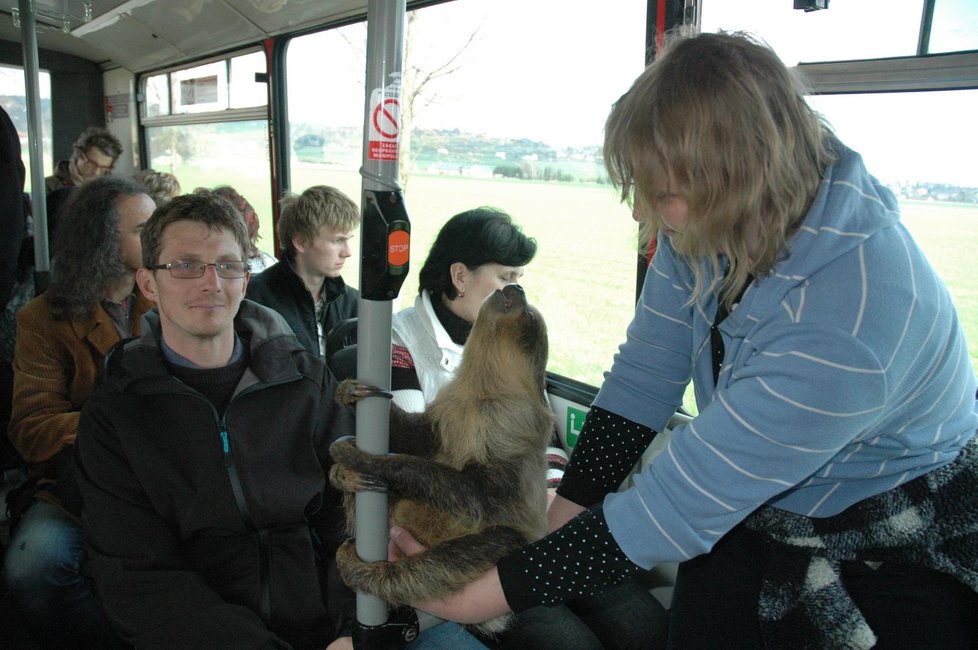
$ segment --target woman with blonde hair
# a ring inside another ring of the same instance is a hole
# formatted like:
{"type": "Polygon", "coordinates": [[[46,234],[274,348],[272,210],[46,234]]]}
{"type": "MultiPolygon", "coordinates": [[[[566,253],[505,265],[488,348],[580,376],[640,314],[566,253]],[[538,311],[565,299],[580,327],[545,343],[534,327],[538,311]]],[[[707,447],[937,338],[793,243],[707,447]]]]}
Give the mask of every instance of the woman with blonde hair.
{"type": "Polygon", "coordinates": [[[167,202],[174,197],[180,195],[182,191],[180,183],[174,175],[168,172],[162,172],[151,169],[146,169],[138,172],[134,175],[135,180],[145,186],[149,195],[153,200],[155,205],[159,207],[167,202]]]}
{"type": "MultiPolygon", "coordinates": [[[[470,622],[601,591],[659,562],[681,562],[671,610],[669,647],[819,647],[975,647],[978,599],[978,455],[975,375],[950,294],[900,220],[897,202],[808,105],[790,72],[769,48],[742,34],[704,34],[672,41],[613,108],[606,125],[605,158],[612,179],[634,206],[634,217],[657,235],[657,249],[628,333],[596,398],[549,514],[551,535],[502,560],[495,568],[448,600],[416,605],[453,620],[470,622]],[[693,381],[700,415],[674,430],[667,446],[624,492],[614,492],[649,442],[679,406],[688,381],[693,381]]],[[[403,553],[417,552],[416,542],[397,529],[392,536],[403,553]]]]}

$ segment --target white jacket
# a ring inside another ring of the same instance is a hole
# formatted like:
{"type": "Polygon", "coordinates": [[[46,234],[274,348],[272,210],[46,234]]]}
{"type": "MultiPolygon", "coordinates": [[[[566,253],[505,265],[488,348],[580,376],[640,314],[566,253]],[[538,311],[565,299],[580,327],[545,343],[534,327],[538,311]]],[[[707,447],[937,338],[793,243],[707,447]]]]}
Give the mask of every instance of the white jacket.
{"type": "MultiPolygon", "coordinates": [[[[403,310],[392,317],[392,344],[405,347],[412,356],[421,390],[411,389],[393,391],[393,402],[407,412],[422,412],[434,399],[441,388],[453,378],[462,360],[463,346],[454,343],[435,313],[427,291],[423,291],[416,300],[415,307],[403,310]]],[[[563,475],[563,469],[569,457],[567,452],[561,448],[547,447],[548,467],[547,479],[548,486],[555,487],[563,475]]],[[[550,407],[549,397],[544,393],[544,399],[550,407]]]]}
{"type": "Polygon", "coordinates": [[[420,412],[434,399],[441,387],[453,378],[463,356],[463,346],[454,343],[434,312],[428,292],[424,290],[418,297],[413,308],[405,309],[392,316],[392,343],[406,348],[413,358],[421,390],[420,394],[415,390],[394,390],[394,403],[407,412],[420,412]]]}

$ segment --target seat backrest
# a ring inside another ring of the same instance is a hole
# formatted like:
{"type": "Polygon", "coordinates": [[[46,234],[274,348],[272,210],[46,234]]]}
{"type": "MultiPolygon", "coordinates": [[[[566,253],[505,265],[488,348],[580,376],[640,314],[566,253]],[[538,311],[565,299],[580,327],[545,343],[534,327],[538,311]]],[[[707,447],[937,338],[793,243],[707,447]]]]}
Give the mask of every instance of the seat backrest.
{"type": "Polygon", "coordinates": [[[357,371],[357,345],[354,344],[338,350],[328,359],[328,365],[335,378],[339,381],[350,378],[355,378],[357,371]]]}
{"type": "Polygon", "coordinates": [[[353,317],[342,321],[334,327],[327,333],[325,343],[325,358],[329,364],[334,354],[338,351],[357,342],[357,318],[353,317]]]}

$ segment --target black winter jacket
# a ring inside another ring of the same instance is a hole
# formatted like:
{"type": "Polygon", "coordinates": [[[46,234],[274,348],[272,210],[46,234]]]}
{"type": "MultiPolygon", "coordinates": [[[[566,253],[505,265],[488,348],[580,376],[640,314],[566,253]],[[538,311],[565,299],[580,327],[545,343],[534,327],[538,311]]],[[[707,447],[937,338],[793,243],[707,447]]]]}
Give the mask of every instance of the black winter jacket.
{"type": "Polygon", "coordinates": [[[324,647],[335,634],[335,622],[328,621],[309,523],[324,512],[338,518],[338,495],[327,485],[328,447],[338,436],[353,434],[353,413],[332,399],[336,384],[320,359],[304,351],[280,317],[263,307],[243,301],[234,325],[249,349],[249,364],[224,414],[219,414],[208,400],[167,372],[159,345],[159,318],[155,310],[144,316],[143,335],[115,349],[107,362],[105,381],[84,406],[76,444],[76,460],[89,544],[89,557],[102,605],[118,634],[138,648],[245,648],[324,647]]]}
{"type": "MultiPolygon", "coordinates": [[[[295,272],[287,260],[282,260],[249,280],[246,297],[276,311],[284,317],[304,347],[315,354],[320,354],[315,305],[311,296],[302,280],[295,272]]],[[[345,319],[357,317],[359,291],[347,286],[341,277],[326,279],[326,295],[327,307],[324,313],[322,323],[324,336],[345,319]]]]}

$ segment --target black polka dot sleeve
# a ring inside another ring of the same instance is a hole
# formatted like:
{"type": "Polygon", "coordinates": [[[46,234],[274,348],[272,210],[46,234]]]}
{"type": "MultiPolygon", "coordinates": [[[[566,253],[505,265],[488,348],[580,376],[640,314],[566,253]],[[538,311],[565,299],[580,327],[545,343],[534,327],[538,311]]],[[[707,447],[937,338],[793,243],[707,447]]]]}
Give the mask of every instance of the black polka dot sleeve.
{"type": "Polygon", "coordinates": [[[512,610],[518,612],[539,605],[551,605],[600,592],[623,581],[641,569],[627,558],[611,535],[601,507],[596,506],[572,520],[550,535],[500,560],[497,569],[506,600],[512,610]]]}
{"type": "Polygon", "coordinates": [[[581,434],[557,491],[559,495],[577,504],[588,507],[600,502],[605,495],[618,489],[657,432],[650,428],[598,407],[592,407],[585,420],[581,434]]]}

